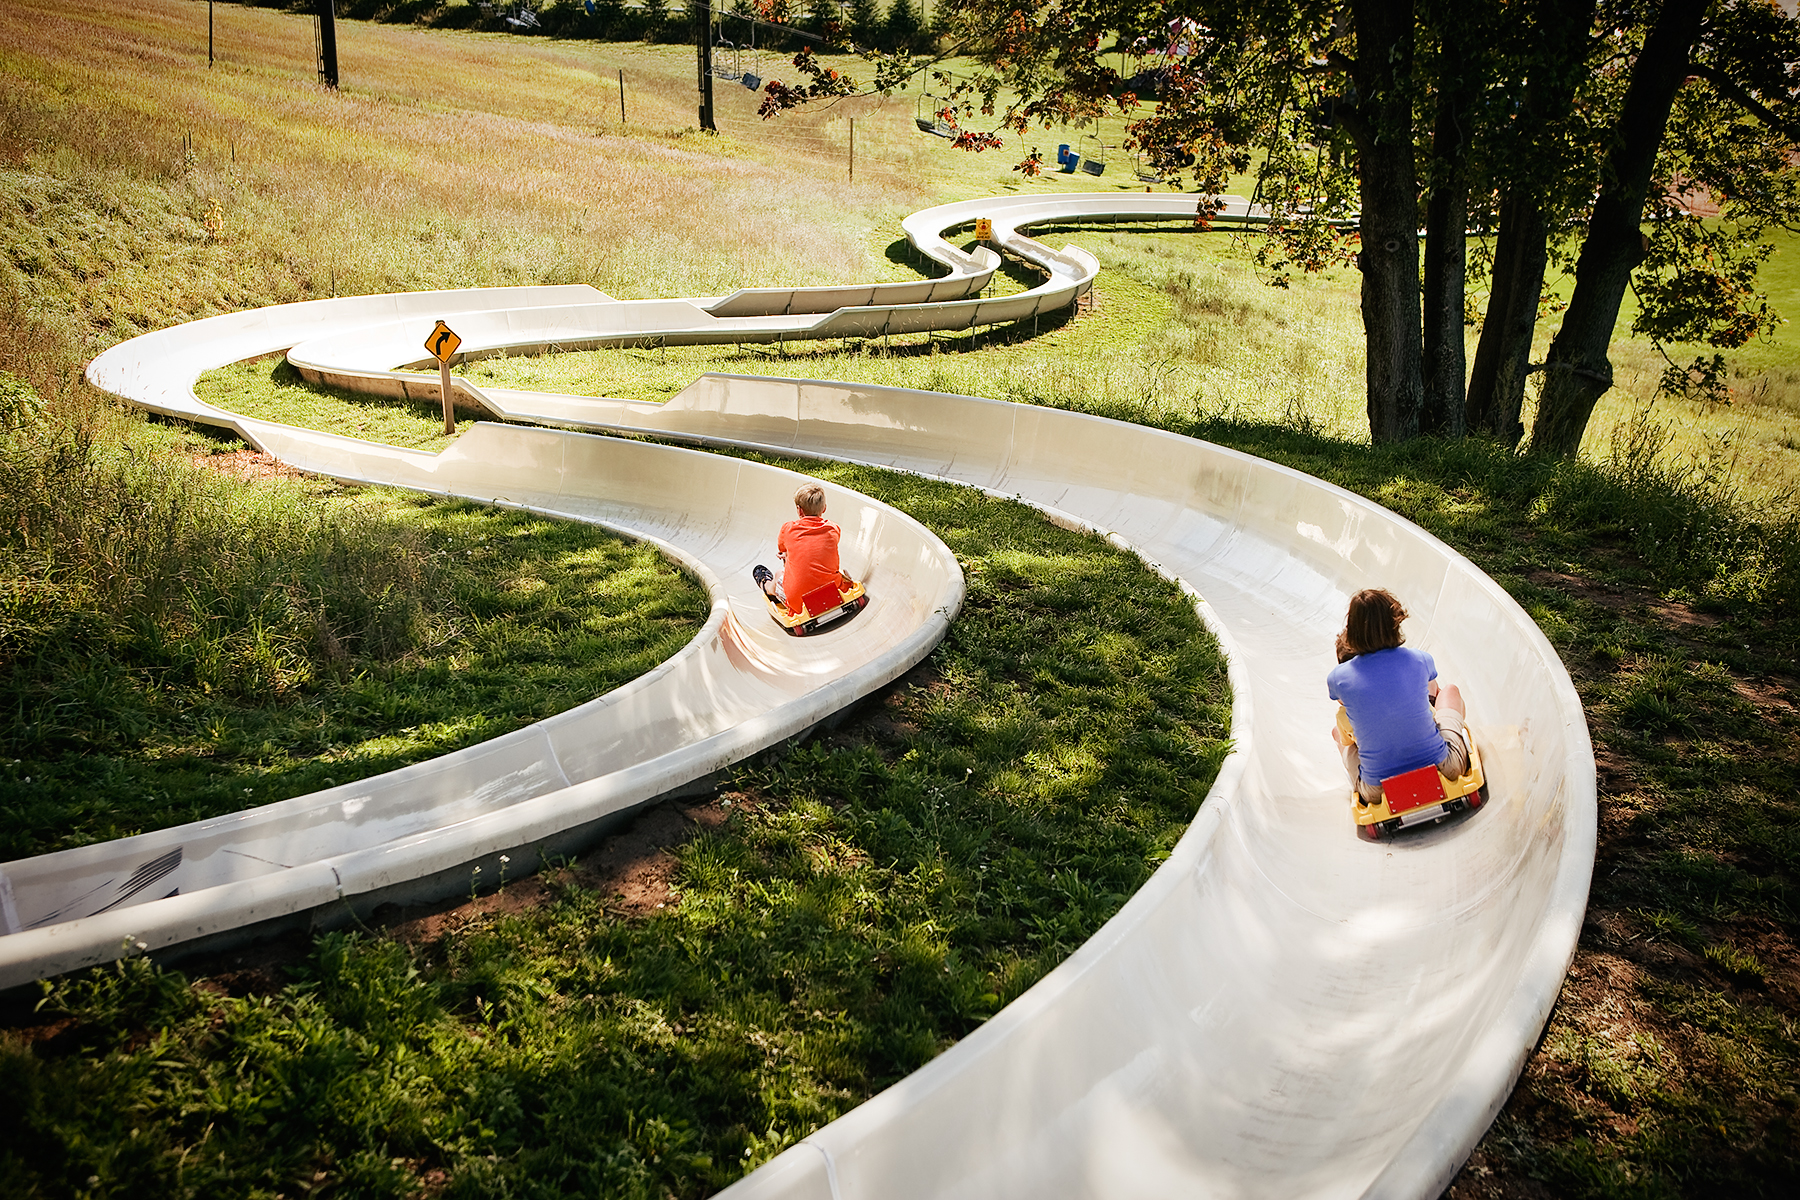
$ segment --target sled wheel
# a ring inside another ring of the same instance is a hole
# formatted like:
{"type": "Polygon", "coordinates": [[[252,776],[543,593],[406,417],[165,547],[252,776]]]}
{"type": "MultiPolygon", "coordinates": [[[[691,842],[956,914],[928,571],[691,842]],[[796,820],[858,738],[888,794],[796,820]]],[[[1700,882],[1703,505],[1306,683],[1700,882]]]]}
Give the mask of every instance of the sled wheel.
{"type": "Polygon", "coordinates": [[[1373,842],[1381,840],[1382,836],[1381,826],[1374,824],[1360,824],[1356,826],[1357,836],[1363,840],[1373,842]]]}

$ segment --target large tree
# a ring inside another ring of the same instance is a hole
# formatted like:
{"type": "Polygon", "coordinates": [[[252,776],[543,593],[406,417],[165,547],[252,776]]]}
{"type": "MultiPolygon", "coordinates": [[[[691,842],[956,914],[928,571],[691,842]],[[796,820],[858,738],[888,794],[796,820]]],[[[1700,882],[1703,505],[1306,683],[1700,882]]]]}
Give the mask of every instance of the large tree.
{"type": "MultiPolygon", "coordinates": [[[[1509,166],[1490,191],[1488,224],[1495,232],[1489,270],[1489,296],[1466,396],[1466,427],[1516,444],[1524,434],[1521,418],[1535,328],[1543,296],[1551,233],[1592,194],[1584,161],[1588,143],[1575,99],[1593,81],[1597,42],[1589,36],[1595,22],[1596,0],[1527,0],[1513,10],[1520,20],[1501,51],[1506,64],[1498,74],[1519,82],[1502,119],[1489,130],[1488,156],[1509,166]]],[[[1586,95],[1581,109],[1588,112],[1594,98],[1586,95]]]]}
{"type": "Polygon", "coordinates": [[[1355,101],[1338,104],[1338,114],[1355,143],[1360,186],[1361,304],[1367,347],[1366,364],[1367,408],[1372,438],[1377,442],[1403,440],[1419,434],[1424,403],[1418,238],[1419,196],[1411,87],[1414,63],[1415,19],[1412,0],[1351,0],[1354,58],[1336,52],[1353,82],[1355,101]]]}
{"type": "MultiPolygon", "coordinates": [[[[1545,361],[1532,449],[1569,456],[1577,451],[1595,404],[1613,383],[1609,348],[1627,287],[1636,286],[1641,311],[1634,328],[1664,343],[1701,342],[1730,349],[1774,328],[1776,319],[1754,287],[1756,266],[1770,251],[1761,234],[1769,224],[1800,225],[1800,184],[1794,168],[1800,154],[1800,24],[1766,0],[1661,0],[1631,62],[1627,89],[1605,149],[1604,168],[1579,255],[1569,307],[1545,361]],[[1677,112],[1685,91],[1688,112],[1677,112]]],[[[1665,372],[1664,386],[1721,394],[1723,359],[1716,356],[1665,372]]]]}
{"type": "MultiPolygon", "coordinates": [[[[954,82],[960,145],[978,150],[998,143],[997,132],[1083,123],[1108,110],[1130,117],[1129,144],[1167,171],[1188,164],[1190,182],[1208,193],[1252,166],[1271,216],[1261,257],[1274,283],[1346,256],[1333,220],[1353,216],[1359,227],[1370,431],[1376,441],[1478,430],[1518,442],[1527,378],[1544,373],[1534,449],[1572,454],[1596,399],[1611,385],[1607,350],[1627,285],[1635,280],[1641,311],[1636,328],[1658,340],[1736,345],[1774,322],[1753,284],[1768,225],[1800,223],[1800,140],[1792,134],[1800,79],[1800,23],[1764,0],[964,0],[947,20],[955,51],[976,56],[988,70],[954,82]],[[1546,363],[1529,362],[1549,264],[1559,255],[1576,259],[1576,292],[1546,363]],[[1477,244],[1491,273],[1490,299],[1468,389],[1463,348],[1470,230],[1493,234],[1477,244]],[[1684,88],[1732,114],[1677,104],[1684,88]],[[1141,69],[1128,81],[1116,67],[1130,54],[1141,69]]],[[[857,86],[802,56],[811,83],[796,88],[774,83],[765,112],[857,86]]],[[[1718,389],[1722,359],[1670,367],[1667,385],[1718,389]]],[[[874,55],[877,88],[894,87],[918,64],[874,55]]]]}

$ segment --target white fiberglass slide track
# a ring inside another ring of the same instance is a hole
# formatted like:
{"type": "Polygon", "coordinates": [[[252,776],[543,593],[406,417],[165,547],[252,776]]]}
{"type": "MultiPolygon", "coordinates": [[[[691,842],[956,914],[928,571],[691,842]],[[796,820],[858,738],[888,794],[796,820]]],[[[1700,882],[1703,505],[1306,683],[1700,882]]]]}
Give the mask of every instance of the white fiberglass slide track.
{"type": "Polygon", "coordinates": [[[1029,993],[938,1059],[736,1186],[736,1200],[767,1196],[1433,1196],[1443,1187],[1499,1109],[1554,1000],[1578,935],[1593,861],[1595,772],[1582,706],[1552,647],[1504,590],[1444,544],[1376,504],[1297,472],[1192,439],[1078,413],[867,385],[707,375],[665,405],[591,400],[592,424],[880,465],[978,486],[1100,530],[1197,593],[1231,660],[1236,750],[1175,854],[1101,932],[1029,993]],[[1406,631],[1465,692],[1493,797],[1483,811],[1382,844],[1356,839],[1323,683],[1350,593],[1367,585],[1393,588],[1412,612],[1406,631]]]}
{"type": "Polygon", "coordinates": [[[453,316],[466,304],[539,306],[592,290],[549,288],[346,298],[220,316],[136,338],[99,356],[88,369],[94,383],[155,411],[224,426],[290,465],[322,475],[477,500],[594,523],[654,544],[701,579],[713,602],[698,637],[659,667],[611,693],[529,727],[429,762],[228,816],[6,863],[0,874],[0,987],[106,960],[130,945],[158,949],[277,921],[346,920],[345,900],[364,911],[383,899],[433,898],[468,890],[477,867],[496,880],[510,858],[515,874],[536,867],[535,852],[583,843],[625,813],[806,730],[905,672],[939,641],[962,601],[962,573],[946,547],[913,519],[858,493],[827,485],[829,511],[843,530],[843,565],[866,584],[871,603],[855,618],[806,638],[791,638],[771,620],[749,570],[767,557],[803,476],[788,470],[683,448],[544,428],[478,422],[437,455],[235,416],[196,400],[191,385],[205,369],[281,349],[309,333],[381,320],[408,308],[453,316]]]}
{"type": "MultiPolygon", "coordinates": [[[[1066,308],[1091,289],[1099,263],[1074,245],[1056,251],[1018,232],[1027,225],[1081,220],[1134,221],[1194,220],[1200,196],[1177,194],[1101,193],[963,201],[922,211],[902,223],[908,239],[923,255],[950,268],[950,276],[920,284],[745,290],[723,299],[618,301],[605,297],[458,313],[454,329],[462,341],[457,359],[622,345],[653,346],[887,336],[1019,322],[1066,308]],[[1042,284],[1009,296],[964,298],[981,291],[1001,261],[986,245],[968,255],[945,240],[946,231],[968,226],[983,216],[993,220],[992,244],[1045,274],[1042,284]],[[905,300],[923,286],[938,290],[928,303],[905,300]]],[[[436,318],[418,312],[345,330],[323,331],[290,349],[289,362],[308,381],[398,397],[437,396],[436,363],[421,353],[436,318]],[[429,376],[388,369],[401,366],[434,369],[429,376]]],[[[502,416],[554,420],[530,399],[516,412],[458,379],[455,386],[469,399],[502,416]]],[[[1220,197],[1219,217],[1246,222],[1267,216],[1240,197],[1220,197]]]]}
{"type": "MultiPolygon", "coordinates": [[[[1020,999],[914,1075],[806,1139],[728,1190],[736,1199],[883,1200],[890,1197],[1435,1196],[1499,1109],[1555,998],[1579,931],[1593,859],[1595,771],[1580,702],[1552,647],[1505,592],[1448,547],[1379,506],[1305,475],[1192,439],[1085,415],[962,397],[838,383],[707,375],[665,405],[465,389],[494,408],[566,426],[628,430],[892,466],[1019,497],[1066,521],[1102,530],[1193,591],[1231,660],[1234,750],[1191,827],[1168,861],[1097,935],[1020,999]],[[1349,592],[1367,585],[1393,588],[1413,612],[1406,631],[1465,692],[1493,795],[1483,811],[1374,845],[1355,838],[1322,685],[1349,592]]],[[[1152,196],[1114,194],[972,201],[908,219],[913,244],[984,215],[1011,253],[1036,254],[1015,231],[1033,222],[1133,218],[1152,196]]],[[[567,296],[484,302],[472,294],[464,310],[510,314],[477,349],[550,345],[567,296]]],[[[320,358],[376,392],[401,386],[414,352],[389,332],[362,343],[374,356],[360,359],[319,329],[320,358]]],[[[422,339],[433,318],[456,313],[423,301],[392,317],[422,339]]],[[[239,422],[254,439],[286,454],[272,427],[239,422]]],[[[199,369],[244,355],[222,352],[182,368],[189,383],[199,369]]]]}

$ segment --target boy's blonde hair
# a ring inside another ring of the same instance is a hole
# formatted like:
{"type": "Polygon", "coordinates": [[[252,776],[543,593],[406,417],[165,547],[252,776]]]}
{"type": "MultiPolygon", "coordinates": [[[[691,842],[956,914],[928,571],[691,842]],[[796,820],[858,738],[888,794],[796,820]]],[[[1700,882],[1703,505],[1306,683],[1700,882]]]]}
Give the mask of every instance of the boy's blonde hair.
{"type": "Polygon", "coordinates": [[[806,516],[815,516],[822,514],[826,507],[825,494],[822,487],[814,482],[799,487],[794,496],[794,501],[798,510],[806,516]]]}

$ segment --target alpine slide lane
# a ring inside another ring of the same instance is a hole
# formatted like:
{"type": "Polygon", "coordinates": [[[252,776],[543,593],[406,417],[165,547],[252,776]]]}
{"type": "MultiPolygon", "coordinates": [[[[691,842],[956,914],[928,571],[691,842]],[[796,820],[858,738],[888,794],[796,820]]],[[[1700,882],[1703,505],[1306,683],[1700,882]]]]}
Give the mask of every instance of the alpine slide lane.
{"type": "Polygon", "coordinates": [[[150,410],[228,428],[295,468],[587,520],[654,543],[705,583],[713,609],[695,641],[648,675],[555,718],[441,759],[255,810],[0,866],[0,986],[56,974],[143,948],[188,947],[466,887],[471,870],[508,852],[580,844],[654,798],[702,785],[721,767],[797,734],[902,674],[935,646],[961,602],[956,560],[917,522],[855,492],[827,487],[848,570],[869,581],[870,609],[839,632],[791,640],[769,623],[748,576],[799,476],[675,445],[594,435],[604,430],[889,466],[1021,498],[1064,523],[1101,531],[1186,589],[1230,658],[1234,751],[1173,854],[1097,935],[1023,996],[938,1058],[727,1189],[735,1197],[1436,1196],[1502,1105],[1554,1002],[1579,932],[1595,850],[1595,769],[1581,704],[1552,647],[1505,591],[1437,539],[1375,504],[1300,473],[1203,442],[1103,418],[962,396],[836,383],[707,374],[665,405],[457,386],[471,403],[529,426],[478,422],[435,456],[256,420],[199,402],[192,386],[202,371],[283,348],[306,376],[393,396],[421,387],[417,349],[437,318],[454,322],[469,356],[587,345],[874,335],[1012,321],[1071,302],[1092,284],[1097,264],[1075,246],[1055,252],[1018,232],[1037,223],[1187,217],[1195,198],[1109,193],[964,201],[908,217],[906,236],[949,274],[922,284],[752,290],[693,301],[616,302],[588,287],[484,289],[314,301],[211,318],[132,339],[93,360],[91,381],[150,410]],[[1349,592],[1390,586],[1413,612],[1407,631],[1466,692],[1493,798],[1480,812],[1383,844],[1354,837],[1322,683],[1349,592]],[[986,248],[963,255],[943,235],[982,216],[995,222],[994,244],[1046,271],[1040,287],[998,299],[977,296],[998,261],[986,248]]]}

